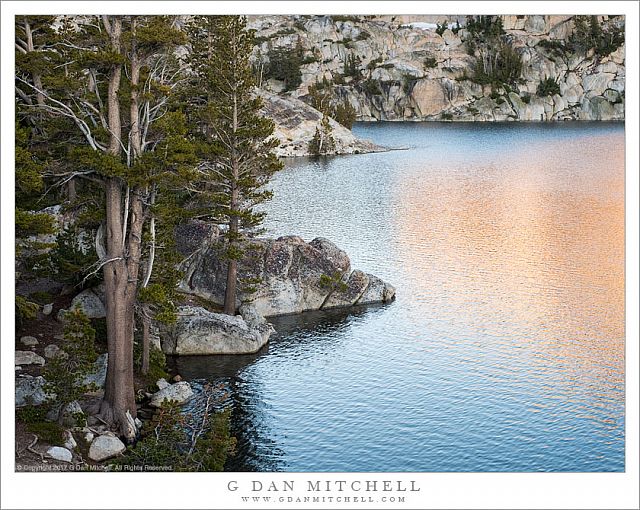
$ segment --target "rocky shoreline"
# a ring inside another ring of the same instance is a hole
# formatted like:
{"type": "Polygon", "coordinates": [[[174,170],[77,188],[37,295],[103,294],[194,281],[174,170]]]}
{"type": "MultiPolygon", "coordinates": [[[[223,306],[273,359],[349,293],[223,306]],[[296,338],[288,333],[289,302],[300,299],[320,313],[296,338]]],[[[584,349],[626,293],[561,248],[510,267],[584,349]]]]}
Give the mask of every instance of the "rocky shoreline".
{"type": "MultiPolygon", "coordinates": [[[[274,136],[281,142],[274,152],[280,157],[285,158],[311,156],[309,146],[317,128],[319,127],[323,117],[320,112],[297,98],[282,96],[261,90],[260,95],[264,100],[263,114],[274,121],[275,127],[274,136]]],[[[329,118],[329,123],[335,143],[334,155],[359,154],[377,152],[385,152],[391,149],[357,137],[349,130],[334,120],[329,118]]]]}
{"type": "MultiPolygon", "coordinates": [[[[184,267],[186,274],[180,286],[186,301],[178,310],[178,321],[172,326],[154,324],[151,345],[169,355],[202,355],[255,353],[266,344],[274,330],[265,317],[331,308],[347,308],[355,305],[391,302],[395,297],[395,288],[376,277],[352,268],[348,255],[326,239],[318,238],[308,243],[296,236],[255,240],[252,244],[252,256],[239,266],[241,276],[261,280],[254,292],[241,291],[238,296],[238,315],[230,316],[218,312],[224,293],[222,287],[226,276],[224,264],[217,255],[220,241],[216,227],[202,222],[191,222],[177,232],[178,241],[186,260],[184,267]]],[[[104,393],[108,359],[107,353],[100,354],[82,385],[91,385],[91,391],[54,414],[48,413],[45,423],[62,425],[62,434],[36,434],[29,425],[43,420],[42,411],[50,399],[42,369],[57,356],[65,355],[61,347],[63,339],[62,332],[67,310],[80,307],[92,320],[102,320],[106,315],[103,285],[73,295],[62,296],[44,306],[27,328],[21,328],[15,349],[16,469],[20,471],[87,471],[110,470],[110,463],[119,459],[127,447],[96,415],[97,406],[104,393]]],[[[149,392],[148,383],[138,382],[138,418],[131,418],[131,427],[140,433],[145,422],[152,419],[154,411],[170,400],[179,405],[188,404],[194,394],[192,387],[175,373],[172,384],[163,378],[156,381],[157,391],[149,392]]]]}

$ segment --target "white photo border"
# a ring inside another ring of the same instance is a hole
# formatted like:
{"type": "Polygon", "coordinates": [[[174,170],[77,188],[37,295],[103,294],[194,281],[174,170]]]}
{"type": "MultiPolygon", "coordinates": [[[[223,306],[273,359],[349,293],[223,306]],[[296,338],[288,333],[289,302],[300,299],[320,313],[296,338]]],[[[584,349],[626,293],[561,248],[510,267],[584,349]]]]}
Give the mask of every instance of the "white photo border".
{"type": "Polygon", "coordinates": [[[2,242],[2,345],[2,433],[1,486],[2,508],[332,508],[638,508],[639,451],[638,438],[638,309],[638,234],[639,230],[638,129],[638,3],[627,1],[566,1],[510,2],[340,1],[267,2],[261,1],[111,1],[89,1],[29,2],[12,1],[1,3],[2,77],[2,142],[2,178],[0,219],[2,242]],[[16,473],[14,453],[14,340],[14,185],[13,181],[14,99],[13,17],[17,14],[444,14],[624,14],[626,18],[626,194],[625,198],[626,282],[626,467],[625,473],[393,473],[135,473],[16,473]],[[307,482],[320,480],[358,482],[378,480],[380,488],[385,480],[408,487],[412,480],[420,492],[389,492],[390,497],[406,496],[403,502],[384,501],[382,492],[375,493],[375,501],[336,501],[308,502],[288,501],[287,497],[310,496],[303,491],[271,493],[276,499],[270,503],[241,498],[262,495],[251,490],[255,481],[266,487],[272,482],[294,481],[296,487],[306,487],[307,482]]]}

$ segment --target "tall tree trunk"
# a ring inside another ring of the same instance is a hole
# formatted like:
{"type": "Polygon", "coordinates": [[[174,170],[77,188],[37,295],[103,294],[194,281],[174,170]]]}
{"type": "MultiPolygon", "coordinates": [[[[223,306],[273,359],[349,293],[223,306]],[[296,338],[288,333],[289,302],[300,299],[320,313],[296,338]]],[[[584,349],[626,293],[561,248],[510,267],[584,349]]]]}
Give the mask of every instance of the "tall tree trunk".
{"type": "MultiPolygon", "coordinates": [[[[140,98],[139,91],[139,85],[141,66],[141,60],[136,41],[137,20],[133,18],[131,24],[132,41],[131,45],[130,68],[131,95],[130,106],[130,133],[129,137],[131,145],[131,165],[135,162],[142,152],[142,138],[140,122],[139,107],[140,98]]],[[[141,374],[146,375],[149,370],[149,355],[151,311],[149,305],[143,305],[141,314],[142,330],[142,353],[141,374]]],[[[140,194],[143,190],[139,187],[134,193],[133,211],[135,215],[132,219],[132,234],[136,229],[141,235],[144,221],[144,210],[140,194]]],[[[142,286],[146,287],[150,278],[153,266],[153,260],[155,249],[155,238],[154,223],[151,227],[153,238],[147,270],[142,286]]],[[[131,250],[135,249],[138,262],[141,256],[141,243],[138,243],[140,247],[130,246],[131,250]]],[[[135,269],[131,268],[137,275],[139,263],[135,269]]],[[[133,238],[134,244],[139,240],[133,238]]],[[[145,190],[145,195],[148,195],[148,190],[145,190]]]]}
{"type": "Polygon", "coordinates": [[[239,179],[239,159],[236,153],[235,142],[235,135],[238,129],[238,113],[237,96],[234,90],[233,103],[233,115],[232,126],[233,136],[232,163],[232,182],[230,206],[230,214],[228,238],[230,256],[227,268],[227,276],[224,306],[224,313],[230,315],[235,315],[236,308],[237,266],[237,254],[234,252],[238,242],[239,226],[239,219],[237,213],[239,206],[238,179],[239,179]]]}
{"type": "Polygon", "coordinates": [[[138,54],[136,40],[136,20],[134,16],[131,23],[131,35],[132,35],[130,59],[130,77],[131,89],[130,112],[130,139],[132,152],[131,159],[132,164],[141,152],[141,134],[139,118],[139,84],[141,65],[140,58],[138,54]]]}
{"type": "MultiPolygon", "coordinates": [[[[234,251],[236,245],[239,228],[237,216],[232,216],[230,220],[229,229],[229,249],[231,253],[231,257],[228,261],[227,270],[227,275],[224,306],[224,313],[230,315],[235,315],[236,307],[237,267],[238,263],[234,251]]],[[[234,185],[231,198],[231,207],[233,211],[237,206],[238,196],[238,192],[234,185]]]]}
{"type": "MultiPolygon", "coordinates": [[[[41,106],[44,105],[45,100],[42,91],[44,90],[42,80],[39,72],[32,71],[32,77],[33,83],[36,88],[36,98],[37,104],[41,106]]],[[[35,51],[35,47],[33,41],[33,32],[31,26],[26,17],[24,19],[24,26],[27,45],[27,51],[31,52],[35,51]]]]}
{"type": "Polygon", "coordinates": [[[72,178],[68,181],[67,186],[67,198],[69,202],[74,202],[77,196],[76,187],[76,183],[74,178],[72,178]]]}
{"type": "MultiPolygon", "coordinates": [[[[149,370],[150,342],[150,335],[151,309],[149,305],[144,304],[142,307],[141,318],[143,327],[142,330],[142,350],[141,371],[143,375],[147,374],[149,370]]],[[[155,217],[151,216],[149,229],[150,235],[150,243],[148,260],[146,265],[145,272],[141,286],[144,288],[148,286],[153,270],[155,258],[156,237],[155,222],[155,217]]],[[[156,193],[152,191],[148,202],[152,207],[155,202],[156,193]]]]}
{"type": "MultiPolygon", "coordinates": [[[[135,278],[130,278],[128,263],[124,256],[135,257],[135,253],[125,253],[123,210],[123,182],[118,177],[111,177],[106,181],[106,255],[108,262],[104,267],[105,294],[107,323],[108,365],[104,396],[100,411],[104,420],[114,425],[129,442],[135,438],[136,428],[133,419],[136,415],[133,373],[133,336],[135,293],[135,278]]],[[[110,73],[108,87],[108,122],[111,136],[108,152],[116,156],[121,154],[122,131],[118,93],[120,88],[121,74],[122,70],[121,65],[114,65],[110,73]]],[[[110,19],[105,15],[102,20],[111,39],[112,51],[121,52],[121,19],[117,16],[110,19]]]]}

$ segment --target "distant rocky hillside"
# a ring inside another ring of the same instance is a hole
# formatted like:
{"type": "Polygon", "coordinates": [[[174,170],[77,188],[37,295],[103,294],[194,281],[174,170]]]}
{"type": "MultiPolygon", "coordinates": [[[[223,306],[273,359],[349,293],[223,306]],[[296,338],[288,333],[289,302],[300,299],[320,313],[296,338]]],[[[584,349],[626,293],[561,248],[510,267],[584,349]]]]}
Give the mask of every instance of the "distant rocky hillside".
{"type": "Polygon", "coordinates": [[[459,120],[463,121],[621,120],[625,117],[625,79],[624,16],[502,16],[477,18],[470,26],[466,16],[260,16],[250,18],[250,26],[255,29],[259,44],[256,50],[256,67],[262,77],[261,88],[284,97],[299,98],[309,103],[320,85],[331,91],[333,101],[350,103],[358,120],[459,120]]]}

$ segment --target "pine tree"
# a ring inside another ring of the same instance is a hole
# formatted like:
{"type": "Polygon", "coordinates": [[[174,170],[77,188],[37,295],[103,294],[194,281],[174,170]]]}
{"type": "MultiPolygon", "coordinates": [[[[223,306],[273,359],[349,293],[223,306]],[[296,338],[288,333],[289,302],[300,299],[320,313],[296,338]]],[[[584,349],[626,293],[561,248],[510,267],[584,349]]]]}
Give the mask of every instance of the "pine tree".
{"type": "Polygon", "coordinates": [[[188,28],[191,51],[186,60],[193,74],[191,82],[185,91],[190,102],[190,126],[194,127],[193,136],[198,146],[200,182],[192,187],[198,203],[209,218],[225,226],[223,256],[227,261],[227,273],[224,312],[232,315],[236,313],[237,301],[238,263],[244,256],[248,239],[262,222],[264,214],[254,209],[272,195],[261,188],[282,165],[272,152],[278,143],[272,136],[274,123],[260,114],[262,99],[255,94],[255,83],[249,59],[254,45],[254,34],[246,28],[246,19],[238,16],[196,16],[188,28]]]}
{"type": "Polygon", "coordinates": [[[29,252],[43,247],[36,242],[29,240],[30,236],[54,233],[54,228],[50,215],[36,213],[35,209],[44,207],[39,204],[44,188],[45,158],[34,150],[34,140],[41,129],[40,115],[35,115],[34,105],[41,105],[44,101],[44,96],[35,89],[42,89],[42,76],[47,60],[51,54],[48,47],[52,41],[52,31],[50,27],[53,17],[49,16],[15,16],[15,42],[16,74],[29,79],[35,87],[27,91],[17,86],[16,91],[19,97],[16,110],[15,160],[16,236],[16,257],[22,267],[27,270],[31,269],[27,260],[29,252]]]}
{"type": "Polygon", "coordinates": [[[328,116],[324,115],[320,126],[316,128],[315,134],[309,144],[309,153],[315,156],[331,154],[335,151],[335,141],[332,134],[332,129],[330,125],[328,116]]]}
{"type": "Polygon", "coordinates": [[[41,87],[28,68],[16,71],[16,88],[21,107],[43,119],[43,149],[51,152],[47,167],[52,179],[64,182],[74,179],[85,179],[87,198],[101,213],[96,246],[99,258],[95,271],[102,269],[104,274],[107,320],[107,338],[109,358],[104,398],[99,409],[103,420],[114,425],[127,440],[134,438],[136,409],[133,379],[133,343],[134,315],[141,282],[150,282],[155,246],[152,233],[147,240],[151,220],[161,213],[155,206],[157,194],[168,187],[181,190],[190,177],[189,170],[195,165],[194,155],[183,133],[177,132],[174,125],[159,122],[168,116],[168,98],[176,82],[178,67],[169,50],[184,41],[184,34],[175,27],[175,19],[162,16],[96,16],[66,19],[56,34],[55,50],[45,55],[40,67],[41,87]],[[145,257],[147,243],[150,248],[145,257]]]}
{"type": "Polygon", "coordinates": [[[62,345],[62,352],[49,361],[44,370],[44,375],[47,382],[45,388],[48,394],[53,396],[50,403],[54,409],[61,413],[67,405],[78,399],[85,393],[93,389],[91,385],[84,382],[87,376],[91,375],[95,369],[93,364],[97,356],[94,349],[95,331],[91,326],[90,321],[81,309],[73,309],[66,313],[64,319],[64,339],[62,345]]]}
{"type": "Polygon", "coordinates": [[[348,129],[351,129],[356,119],[356,110],[346,98],[342,102],[337,104],[334,111],[333,118],[339,123],[348,129]]]}

